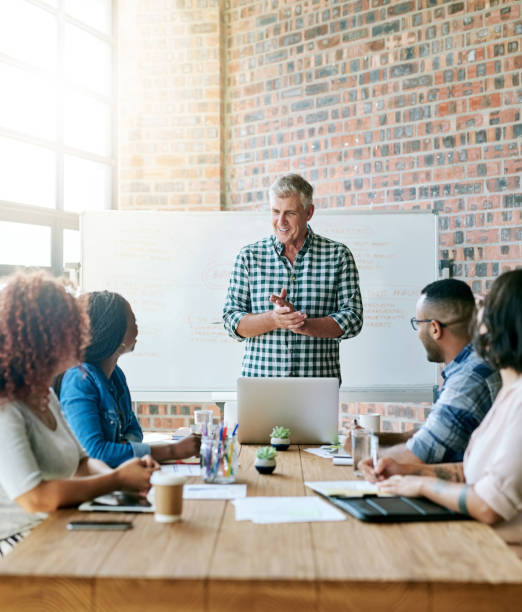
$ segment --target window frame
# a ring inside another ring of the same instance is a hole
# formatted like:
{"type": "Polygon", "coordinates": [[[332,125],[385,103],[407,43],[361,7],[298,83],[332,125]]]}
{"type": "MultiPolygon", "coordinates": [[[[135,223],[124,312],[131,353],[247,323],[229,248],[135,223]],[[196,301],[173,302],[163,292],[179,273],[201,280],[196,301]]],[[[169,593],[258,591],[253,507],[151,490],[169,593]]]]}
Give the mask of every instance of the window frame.
{"type": "MultiPolygon", "coordinates": [[[[117,122],[116,118],[117,104],[117,0],[110,0],[111,22],[111,33],[107,35],[66,14],[64,0],[59,0],[56,8],[37,0],[22,0],[27,3],[44,10],[55,16],[57,23],[57,80],[56,129],[54,141],[50,141],[0,126],[0,136],[26,143],[45,147],[55,154],[56,174],[55,207],[49,208],[30,205],[0,199],[0,220],[25,224],[48,226],[51,231],[51,267],[36,267],[49,271],[58,277],[64,273],[63,250],[63,240],[64,230],[80,230],[80,213],[64,210],[64,162],[67,154],[87,160],[104,164],[112,171],[107,201],[110,209],[118,208],[117,122]],[[111,46],[111,82],[110,91],[107,96],[68,82],[65,78],[64,55],[65,24],[73,24],[111,46]],[[64,145],[64,128],[63,107],[66,91],[66,87],[107,104],[109,108],[110,123],[108,137],[110,145],[110,154],[106,156],[64,145]]],[[[16,58],[0,53],[0,62],[38,75],[45,74],[45,70],[34,67],[16,58]]],[[[0,275],[9,274],[18,269],[24,269],[23,265],[8,265],[0,263],[0,275]]]]}

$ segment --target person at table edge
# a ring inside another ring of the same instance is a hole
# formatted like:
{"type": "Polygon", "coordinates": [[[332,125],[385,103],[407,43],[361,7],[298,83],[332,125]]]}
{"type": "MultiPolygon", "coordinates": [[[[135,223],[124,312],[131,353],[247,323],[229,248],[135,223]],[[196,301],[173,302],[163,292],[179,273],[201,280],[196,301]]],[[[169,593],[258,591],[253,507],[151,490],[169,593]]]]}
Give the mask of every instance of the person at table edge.
{"type": "Polygon", "coordinates": [[[462,462],[448,463],[441,466],[420,465],[408,462],[400,463],[391,457],[383,457],[377,466],[380,488],[386,494],[414,497],[424,496],[442,505],[483,522],[494,525],[499,536],[512,546],[517,554],[522,555],[522,462],[519,455],[522,444],[522,268],[505,272],[495,280],[485,301],[484,308],[477,318],[474,341],[478,354],[501,373],[502,387],[491,409],[471,437],[462,462]]]}
{"type": "MultiPolygon", "coordinates": [[[[416,316],[411,319],[411,326],[416,330],[429,362],[443,363],[442,377],[443,381],[436,400],[425,423],[419,429],[400,433],[382,432],[378,434],[382,455],[392,457],[399,462],[442,463],[461,461],[472,434],[482,421],[490,409],[501,386],[500,373],[477,355],[472,343],[472,324],[475,314],[475,299],[471,290],[465,282],[457,279],[442,279],[426,285],[422,290],[416,306],[416,316]]],[[[367,459],[361,463],[368,479],[373,480],[371,460],[367,459]]]]}

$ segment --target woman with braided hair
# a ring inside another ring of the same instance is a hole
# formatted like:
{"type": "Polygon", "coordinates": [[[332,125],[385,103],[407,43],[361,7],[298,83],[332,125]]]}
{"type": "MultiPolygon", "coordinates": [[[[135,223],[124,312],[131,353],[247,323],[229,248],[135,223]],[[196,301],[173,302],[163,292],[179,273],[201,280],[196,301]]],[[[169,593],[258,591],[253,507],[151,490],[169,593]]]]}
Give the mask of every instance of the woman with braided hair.
{"type": "Polygon", "coordinates": [[[151,446],[143,442],[142,430],[132,410],[131,399],[125,376],[117,362],[123,354],[133,351],[137,338],[138,330],[134,314],[128,302],[119,294],[107,291],[95,291],[82,296],[81,300],[86,303],[90,321],[91,336],[81,365],[70,369],[64,375],[59,391],[62,408],[70,426],[90,456],[100,459],[112,467],[116,467],[129,458],[150,454],[159,462],[181,459],[199,454],[200,436],[191,435],[175,443],[167,443],[151,446]]]}

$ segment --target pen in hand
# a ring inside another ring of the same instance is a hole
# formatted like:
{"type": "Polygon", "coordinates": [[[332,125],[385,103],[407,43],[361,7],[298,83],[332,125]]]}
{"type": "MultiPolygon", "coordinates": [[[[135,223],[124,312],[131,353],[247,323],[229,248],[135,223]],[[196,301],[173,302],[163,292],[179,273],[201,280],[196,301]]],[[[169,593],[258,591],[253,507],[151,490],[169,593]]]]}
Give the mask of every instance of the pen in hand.
{"type": "Polygon", "coordinates": [[[370,452],[372,460],[374,470],[376,469],[378,461],[379,440],[378,436],[374,434],[375,435],[371,435],[370,440],[370,452]]]}

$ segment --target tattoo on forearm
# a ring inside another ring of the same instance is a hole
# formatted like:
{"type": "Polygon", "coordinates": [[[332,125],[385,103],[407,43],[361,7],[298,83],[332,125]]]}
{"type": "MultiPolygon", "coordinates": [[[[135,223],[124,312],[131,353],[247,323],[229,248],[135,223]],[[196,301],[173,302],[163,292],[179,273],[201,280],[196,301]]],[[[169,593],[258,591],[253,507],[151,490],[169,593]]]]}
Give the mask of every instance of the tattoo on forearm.
{"type": "Polygon", "coordinates": [[[436,477],[445,480],[453,482],[464,482],[464,478],[463,471],[461,462],[454,464],[448,464],[433,466],[433,470],[436,477]]]}
{"type": "Polygon", "coordinates": [[[435,473],[437,477],[442,479],[447,480],[454,482],[463,482],[463,476],[462,471],[459,464],[454,465],[442,466],[435,468],[435,473]]]}
{"type": "Polygon", "coordinates": [[[449,481],[453,480],[453,473],[448,469],[440,467],[435,467],[434,469],[436,477],[443,480],[447,480],[449,481]]]}
{"type": "Polygon", "coordinates": [[[412,464],[407,473],[411,475],[434,477],[442,480],[460,483],[465,481],[463,473],[462,463],[457,463],[455,464],[423,465],[417,467],[416,464],[412,464]]]}
{"type": "Polygon", "coordinates": [[[469,512],[467,506],[467,494],[469,489],[469,485],[464,485],[462,488],[458,498],[458,503],[459,513],[469,515],[469,512]]]}

